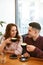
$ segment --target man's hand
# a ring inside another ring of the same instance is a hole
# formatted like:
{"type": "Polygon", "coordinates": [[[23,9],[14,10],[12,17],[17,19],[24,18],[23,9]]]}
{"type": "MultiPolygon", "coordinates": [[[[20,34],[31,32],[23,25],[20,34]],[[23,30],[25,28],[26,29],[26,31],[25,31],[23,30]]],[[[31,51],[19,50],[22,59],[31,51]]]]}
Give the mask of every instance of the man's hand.
{"type": "Polygon", "coordinates": [[[26,53],[23,54],[24,57],[30,57],[30,54],[26,52],[26,53]]]}
{"type": "Polygon", "coordinates": [[[36,47],[32,45],[27,45],[27,51],[32,52],[34,51],[36,47]]]}

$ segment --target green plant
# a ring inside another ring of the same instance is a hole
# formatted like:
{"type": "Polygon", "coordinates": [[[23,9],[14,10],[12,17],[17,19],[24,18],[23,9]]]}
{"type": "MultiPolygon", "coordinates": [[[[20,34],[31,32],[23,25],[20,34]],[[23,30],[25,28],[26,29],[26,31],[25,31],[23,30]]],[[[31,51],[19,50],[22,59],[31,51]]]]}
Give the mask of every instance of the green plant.
{"type": "MultiPolygon", "coordinates": [[[[4,21],[0,21],[0,26],[3,27],[3,23],[6,23],[4,21]]],[[[0,32],[0,37],[2,34],[2,32],[0,32]]]]}

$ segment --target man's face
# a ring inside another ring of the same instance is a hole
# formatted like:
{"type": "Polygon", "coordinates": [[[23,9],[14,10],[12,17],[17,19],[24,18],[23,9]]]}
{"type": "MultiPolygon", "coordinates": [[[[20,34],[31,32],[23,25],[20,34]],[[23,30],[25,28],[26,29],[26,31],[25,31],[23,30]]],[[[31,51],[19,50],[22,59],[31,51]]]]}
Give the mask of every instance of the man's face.
{"type": "Polygon", "coordinates": [[[38,31],[34,28],[33,29],[30,25],[28,29],[28,34],[30,35],[27,35],[31,38],[35,37],[37,35],[38,31]]]}

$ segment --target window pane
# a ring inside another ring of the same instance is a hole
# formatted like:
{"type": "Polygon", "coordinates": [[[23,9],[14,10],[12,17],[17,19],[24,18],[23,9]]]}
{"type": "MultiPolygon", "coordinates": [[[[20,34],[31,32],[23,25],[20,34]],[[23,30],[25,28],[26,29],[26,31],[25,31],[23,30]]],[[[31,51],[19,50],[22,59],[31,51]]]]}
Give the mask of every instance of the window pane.
{"type": "Polygon", "coordinates": [[[42,15],[43,11],[43,0],[16,0],[16,22],[20,30],[21,35],[22,34],[26,34],[28,30],[28,26],[29,22],[34,21],[36,21],[40,23],[42,27],[42,29],[41,33],[42,35],[43,30],[43,26],[42,26],[43,24],[43,13],[42,15]]]}

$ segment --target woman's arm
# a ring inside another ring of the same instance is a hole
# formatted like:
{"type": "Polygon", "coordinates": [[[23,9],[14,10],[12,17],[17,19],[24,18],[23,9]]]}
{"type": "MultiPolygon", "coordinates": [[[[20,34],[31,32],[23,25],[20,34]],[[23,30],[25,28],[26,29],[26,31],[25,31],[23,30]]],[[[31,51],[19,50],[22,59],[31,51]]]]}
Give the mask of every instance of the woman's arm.
{"type": "Polygon", "coordinates": [[[6,41],[5,41],[1,44],[0,45],[0,51],[1,53],[6,45],[6,41]]]}
{"type": "Polygon", "coordinates": [[[11,43],[10,38],[9,38],[5,40],[0,44],[0,51],[1,53],[8,42],[10,44],[11,43]]]}

